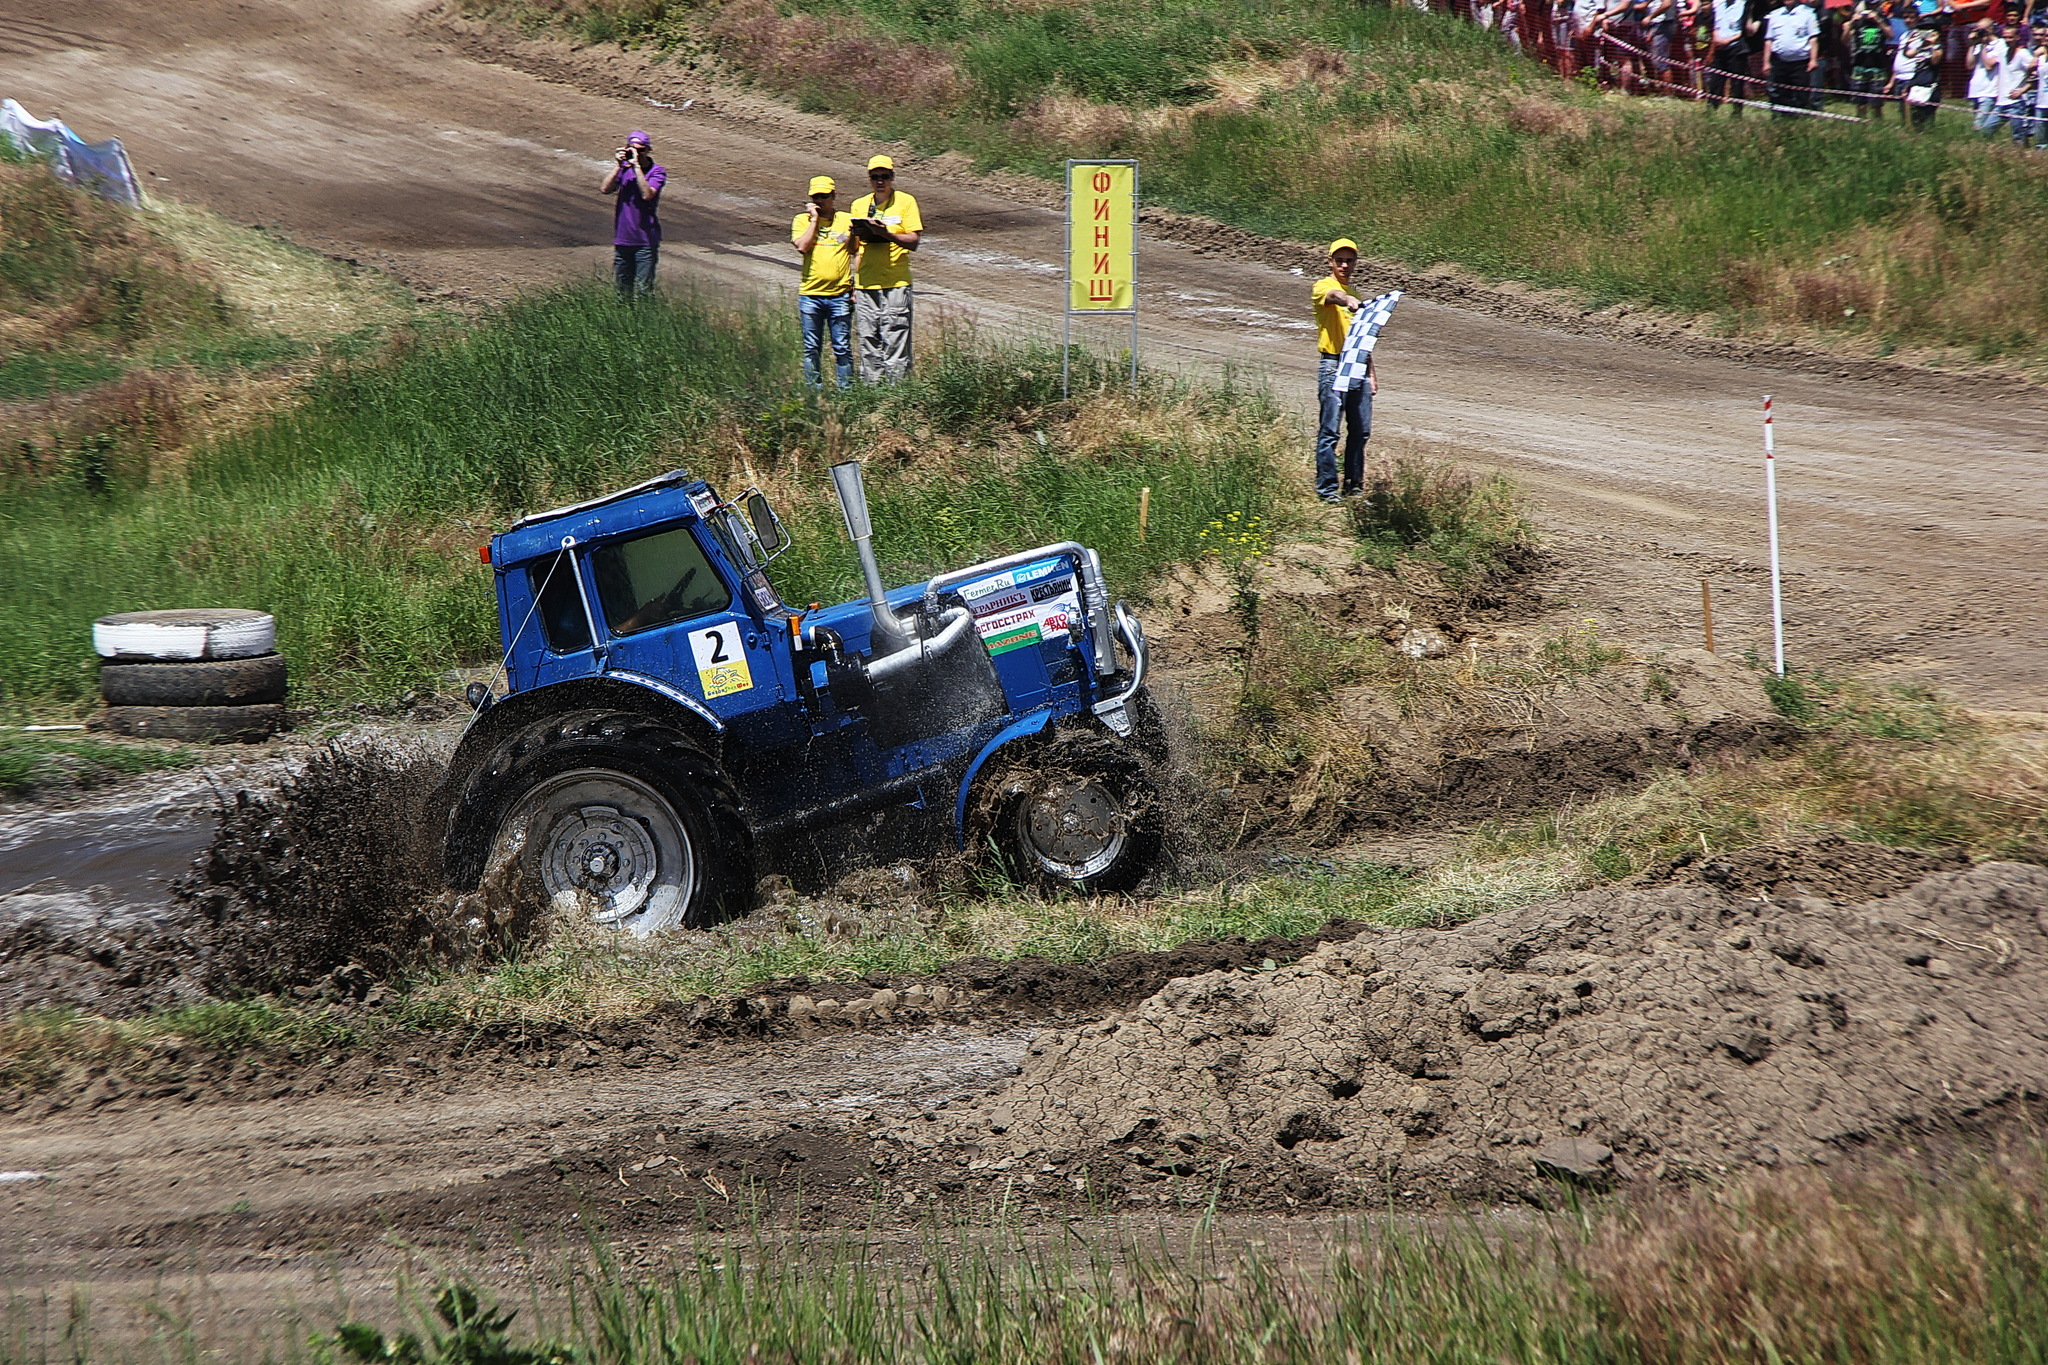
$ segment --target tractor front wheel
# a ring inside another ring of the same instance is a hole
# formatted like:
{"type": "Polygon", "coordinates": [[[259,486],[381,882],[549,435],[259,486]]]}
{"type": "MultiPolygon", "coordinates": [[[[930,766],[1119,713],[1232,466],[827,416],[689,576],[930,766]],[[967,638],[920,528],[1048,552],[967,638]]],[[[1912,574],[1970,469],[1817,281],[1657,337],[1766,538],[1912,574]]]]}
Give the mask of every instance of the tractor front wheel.
{"type": "Polygon", "coordinates": [[[1032,767],[1013,771],[1004,779],[991,834],[1014,879],[1090,894],[1129,891],[1152,869],[1161,849],[1164,820],[1157,791],[1135,759],[1111,740],[1078,740],[1053,745],[1032,767]]]}
{"type": "Polygon", "coordinates": [[[551,719],[512,736],[479,769],[458,803],[451,831],[450,867],[455,885],[494,882],[510,873],[545,900],[556,920],[571,916],[641,936],[678,926],[701,927],[744,912],[752,891],[751,841],[734,791],[712,760],[672,729],[635,714],[591,711],[551,719]]]}

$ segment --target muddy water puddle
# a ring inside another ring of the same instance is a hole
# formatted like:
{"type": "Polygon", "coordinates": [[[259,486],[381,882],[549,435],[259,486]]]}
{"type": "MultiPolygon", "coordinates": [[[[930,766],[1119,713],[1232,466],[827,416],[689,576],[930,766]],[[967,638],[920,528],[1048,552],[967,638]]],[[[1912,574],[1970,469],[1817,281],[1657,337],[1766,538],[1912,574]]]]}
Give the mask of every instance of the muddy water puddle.
{"type": "Polygon", "coordinates": [[[81,914],[117,919],[161,909],[168,900],[168,885],[205,848],[215,828],[218,805],[217,787],[205,774],[173,774],[100,800],[59,807],[24,806],[0,812],[0,926],[17,917],[28,903],[45,915],[71,905],[81,914]]]}

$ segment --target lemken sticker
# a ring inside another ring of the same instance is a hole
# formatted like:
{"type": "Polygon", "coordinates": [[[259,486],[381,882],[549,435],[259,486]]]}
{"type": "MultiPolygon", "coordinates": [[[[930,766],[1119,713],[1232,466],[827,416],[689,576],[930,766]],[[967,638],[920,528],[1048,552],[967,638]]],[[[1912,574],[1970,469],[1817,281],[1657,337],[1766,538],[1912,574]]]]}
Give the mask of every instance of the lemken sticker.
{"type": "Polygon", "coordinates": [[[750,670],[740,638],[740,627],[734,621],[691,632],[689,638],[703,693],[707,700],[750,689],[753,685],[750,670]]]}

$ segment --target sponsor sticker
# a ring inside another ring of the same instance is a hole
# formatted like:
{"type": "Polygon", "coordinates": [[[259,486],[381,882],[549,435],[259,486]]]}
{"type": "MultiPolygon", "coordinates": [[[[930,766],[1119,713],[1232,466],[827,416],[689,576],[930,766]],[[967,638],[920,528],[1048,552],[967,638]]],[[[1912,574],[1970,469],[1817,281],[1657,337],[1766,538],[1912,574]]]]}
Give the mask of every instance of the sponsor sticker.
{"type": "Polygon", "coordinates": [[[1007,612],[1029,604],[1031,600],[1029,593],[1013,589],[984,597],[969,604],[972,613],[977,619],[1000,612],[1007,612]]]}
{"type": "Polygon", "coordinates": [[[1070,622],[1080,618],[1080,603],[1072,568],[1064,558],[1054,557],[1000,573],[958,589],[975,617],[977,630],[992,656],[1067,633],[1070,622]]]}
{"type": "Polygon", "coordinates": [[[711,699],[750,689],[753,685],[750,670],[740,638],[740,627],[734,621],[691,632],[689,638],[704,697],[711,699]]]}
{"type": "Polygon", "coordinates": [[[1039,627],[1035,621],[1027,621],[1024,625],[984,635],[983,640],[990,655],[997,655],[1025,646],[1039,644],[1041,637],[1039,627]]]}

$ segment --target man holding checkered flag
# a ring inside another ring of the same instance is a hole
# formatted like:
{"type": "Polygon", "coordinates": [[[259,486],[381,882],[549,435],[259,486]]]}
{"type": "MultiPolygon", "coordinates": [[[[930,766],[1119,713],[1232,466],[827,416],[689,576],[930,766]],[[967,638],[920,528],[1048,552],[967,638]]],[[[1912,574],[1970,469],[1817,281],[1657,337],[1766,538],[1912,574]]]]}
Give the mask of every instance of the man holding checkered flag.
{"type": "Polygon", "coordinates": [[[1372,397],[1378,392],[1372,355],[1376,340],[1402,294],[1399,290],[1363,301],[1350,292],[1351,275],[1359,255],[1354,241],[1338,238],[1329,247],[1330,274],[1316,282],[1312,290],[1319,340],[1319,424],[1316,445],[1316,491],[1325,503],[1338,503],[1341,497],[1362,494],[1364,481],[1363,450],[1370,433],[1372,397]],[[1345,428],[1341,480],[1336,455],[1340,425],[1345,428]]]}

